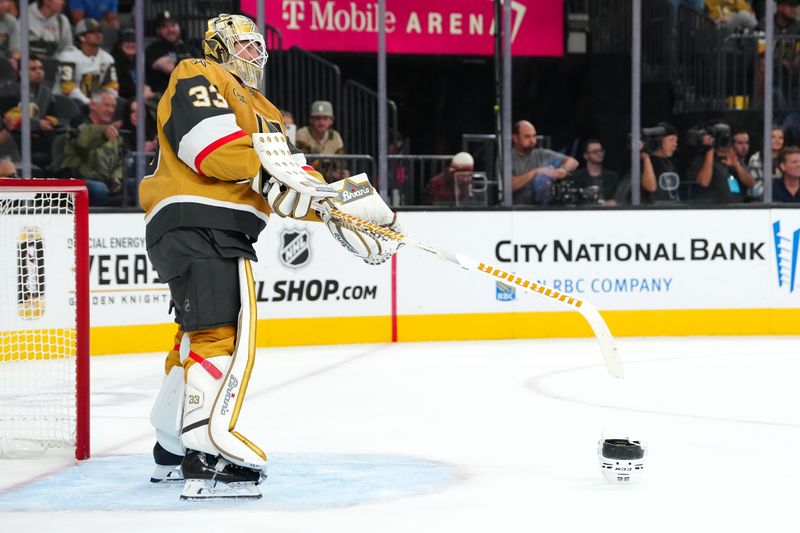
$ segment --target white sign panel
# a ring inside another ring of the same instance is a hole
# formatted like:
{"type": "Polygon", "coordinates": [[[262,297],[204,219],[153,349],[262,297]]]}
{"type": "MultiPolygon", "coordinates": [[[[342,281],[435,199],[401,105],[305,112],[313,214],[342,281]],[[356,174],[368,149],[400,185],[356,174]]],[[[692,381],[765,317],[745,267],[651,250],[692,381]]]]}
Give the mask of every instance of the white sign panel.
{"type": "MultiPolygon", "coordinates": [[[[790,308],[800,305],[800,211],[793,209],[716,210],[481,212],[404,212],[399,216],[404,233],[445,250],[459,252],[589,301],[602,310],[630,310],[790,308]]],[[[260,261],[253,263],[260,318],[299,318],[391,315],[392,294],[391,264],[374,267],[365,264],[340,247],[323,225],[272,218],[255,247],[260,261]]],[[[168,312],[169,292],[148,262],[144,242],[144,223],[141,214],[94,214],[90,216],[92,322],[94,326],[166,323],[173,321],[168,312]]],[[[399,315],[487,313],[522,311],[556,311],[564,309],[546,300],[448,264],[430,254],[406,246],[397,255],[397,309],[399,315]]]]}
{"type": "Polygon", "coordinates": [[[391,310],[391,267],[389,262],[379,266],[368,265],[338,244],[323,224],[280,219],[273,216],[259,239],[256,248],[260,260],[253,265],[256,279],[260,318],[340,317],[345,316],[388,316],[391,310]]]}
{"type": "MultiPolygon", "coordinates": [[[[388,315],[390,311],[390,293],[391,271],[389,263],[377,267],[368,265],[348,252],[337,243],[322,223],[288,222],[273,216],[255,246],[259,261],[253,264],[259,318],[284,318],[388,315]]],[[[147,257],[145,242],[145,226],[142,214],[91,214],[90,219],[90,282],[92,305],[92,326],[169,323],[173,318],[168,314],[170,295],[167,284],[162,284],[147,257]]]]}
{"type": "MultiPolygon", "coordinates": [[[[785,258],[781,263],[781,278],[791,283],[793,231],[800,229],[800,218],[792,211],[746,210],[661,210],[657,211],[499,212],[403,213],[402,226],[412,237],[451,251],[460,252],[561,291],[588,300],[601,310],[770,308],[778,285],[772,217],[781,218],[780,240],[785,258]]],[[[560,309],[555,304],[446,264],[433,255],[416,251],[402,252],[398,258],[398,314],[482,313],[560,309]]],[[[780,306],[797,306],[799,294],[784,291],[780,306]]],[[[800,284],[800,272],[794,280],[800,284]]]]}

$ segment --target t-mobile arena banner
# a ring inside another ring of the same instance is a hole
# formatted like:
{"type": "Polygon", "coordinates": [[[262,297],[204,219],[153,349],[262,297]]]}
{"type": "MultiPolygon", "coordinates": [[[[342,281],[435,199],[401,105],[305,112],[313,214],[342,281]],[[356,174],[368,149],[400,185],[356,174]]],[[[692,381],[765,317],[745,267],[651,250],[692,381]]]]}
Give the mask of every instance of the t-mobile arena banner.
{"type": "MultiPolygon", "coordinates": [[[[401,54],[492,55],[494,48],[494,0],[386,0],[386,12],[387,52],[401,54]]],[[[377,52],[378,6],[376,1],[356,0],[265,0],[266,23],[281,30],[284,48],[298,46],[308,50],[346,52],[377,52]]],[[[563,56],[563,0],[512,0],[512,51],[514,56],[563,56]]],[[[241,0],[241,10],[255,20],[257,8],[256,0],[241,0]]]]}

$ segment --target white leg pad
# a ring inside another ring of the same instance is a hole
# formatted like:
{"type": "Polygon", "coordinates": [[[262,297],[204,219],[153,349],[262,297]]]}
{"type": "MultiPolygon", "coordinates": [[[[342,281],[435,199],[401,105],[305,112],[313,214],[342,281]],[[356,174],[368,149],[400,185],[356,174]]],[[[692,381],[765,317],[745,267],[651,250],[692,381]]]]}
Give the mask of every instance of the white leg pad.
{"type": "Polygon", "coordinates": [[[255,356],[255,326],[256,322],[254,284],[249,260],[239,258],[239,279],[241,302],[236,344],[233,355],[229,357],[215,357],[206,359],[205,364],[213,364],[221,373],[221,380],[211,374],[219,374],[204,367],[200,364],[195,364],[188,370],[182,436],[183,445],[188,448],[222,456],[233,464],[256,470],[266,470],[266,456],[263,451],[234,429],[241,411],[255,356]]]}
{"type": "Polygon", "coordinates": [[[165,378],[150,414],[150,422],[156,430],[157,439],[163,448],[176,455],[184,455],[184,449],[181,443],[180,433],[184,399],[184,376],[183,367],[175,366],[165,378]]]}
{"type": "Polygon", "coordinates": [[[183,418],[183,425],[181,435],[182,445],[186,448],[202,451],[215,456],[221,452],[214,445],[210,435],[209,423],[214,402],[222,386],[222,380],[231,362],[231,356],[220,356],[206,359],[204,364],[193,364],[186,373],[187,381],[185,391],[183,418]]]}

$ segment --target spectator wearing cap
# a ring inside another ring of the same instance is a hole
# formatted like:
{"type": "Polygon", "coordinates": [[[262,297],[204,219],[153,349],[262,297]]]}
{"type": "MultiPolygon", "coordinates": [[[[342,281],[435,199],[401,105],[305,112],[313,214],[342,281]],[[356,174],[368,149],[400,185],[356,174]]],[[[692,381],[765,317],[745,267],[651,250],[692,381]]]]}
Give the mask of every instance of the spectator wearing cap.
{"type": "Polygon", "coordinates": [[[679,192],[680,178],[672,158],[678,146],[678,133],[676,128],[669,123],[661,122],[656,125],[663,130],[663,134],[658,141],[655,149],[644,145],[641,154],[641,177],[642,203],[649,204],[676,202],[680,200],[679,192]]]}
{"type": "MultiPolygon", "coordinates": [[[[794,35],[800,33],[800,23],[796,20],[797,12],[797,6],[800,5],[800,0],[776,0],[776,10],[774,16],[774,28],[775,36],[786,35],[794,35]]],[[[758,23],[757,29],[764,31],[766,25],[764,19],[758,23]]]]}
{"type": "Polygon", "coordinates": [[[334,120],[333,105],[328,101],[316,101],[312,104],[309,114],[309,125],[298,129],[296,136],[296,147],[307,154],[323,154],[328,155],[345,153],[342,136],[332,128],[334,120]]]}
{"type": "Polygon", "coordinates": [[[170,11],[162,11],[156,18],[155,23],[157,40],[146,47],[145,52],[145,58],[146,82],[155,93],[164,93],[168,84],[170,75],[180,61],[193,56],[192,50],[181,40],[181,28],[177,20],[170,11]]]}
{"type": "Polygon", "coordinates": [[[84,18],[76,25],[75,29],[78,46],[72,46],[56,56],[60,63],[57,82],[55,92],[72,98],[85,105],[89,103],[93,95],[101,90],[111,90],[116,93],[119,88],[114,59],[110,54],[101,48],[103,43],[103,34],[99,22],[90,18],[84,18]]]}
{"type": "Polygon", "coordinates": [[[790,203],[800,203],[800,148],[796,146],[790,146],[782,149],[778,157],[779,165],[782,177],[773,179],[772,196],[773,202],[790,203]]]}
{"type": "Polygon", "coordinates": [[[72,30],[68,19],[62,12],[66,0],[38,0],[30,5],[29,14],[29,42],[31,54],[42,59],[56,55],[71,46],[73,41],[72,30]]]}
{"type": "MultiPolygon", "coordinates": [[[[136,58],[137,52],[135,31],[132,29],[125,29],[120,32],[119,37],[112,50],[119,87],[119,97],[129,100],[136,98],[136,58]]],[[[153,96],[153,91],[146,83],[144,86],[144,98],[149,101],[153,96]]]]}
{"type": "Polygon", "coordinates": [[[69,6],[68,8],[70,17],[75,24],[86,18],[92,18],[98,21],[103,27],[114,28],[119,28],[118,11],[118,0],[69,0],[69,6]]]}
{"type": "Polygon", "coordinates": [[[426,205],[454,205],[462,202],[468,197],[471,174],[474,169],[474,159],[468,152],[459,152],[453,157],[448,166],[443,172],[431,178],[425,185],[422,202],[426,205]]]}
{"type": "Polygon", "coordinates": [[[4,56],[9,60],[16,70],[19,70],[20,47],[19,25],[17,19],[8,11],[12,3],[10,0],[0,0],[0,56],[4,56]]]}
{"type": "MultiPolygon", "coordinates": [[[[313,155],[336,155],[345,153],[345,147],[341,134],[332,128],[334,120],[333,105],[328,101],[321,100],[313,102],[309,114],[309,126],[305,126],[296,131],[296,147],[306,154],[313,155]]],[[[318,157],[316,160],[311,159],[310,163],[330,181],[347,176],[342,176],[340,161],[321,161],[318,157]]]]}

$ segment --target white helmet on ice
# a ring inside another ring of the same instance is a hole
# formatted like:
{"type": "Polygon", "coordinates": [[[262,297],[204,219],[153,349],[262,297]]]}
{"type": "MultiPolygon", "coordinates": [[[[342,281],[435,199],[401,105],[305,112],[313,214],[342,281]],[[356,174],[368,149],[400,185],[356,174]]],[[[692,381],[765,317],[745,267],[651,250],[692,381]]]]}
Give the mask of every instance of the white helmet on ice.
{"type": "Polygon", "coordinates": [[[609,438],[600,440],[598,444],[598,454],[601,471],[604,477],[611,483],[627,483],[638,480],[642,476],[644,469],[645,448],[640,441],[631,440],[627,438],[609,438]]]}
{"type": "Polygon", "coordinates": [[[203,47],[205,57],[220,64],[227,70],[239,78],[243,84],[260,91],[264,74],[264,68],[268,58],[264,39],[254,22],[250,19],[241,15],[221,14],[217,17],[209,20],[203,47]]]}

